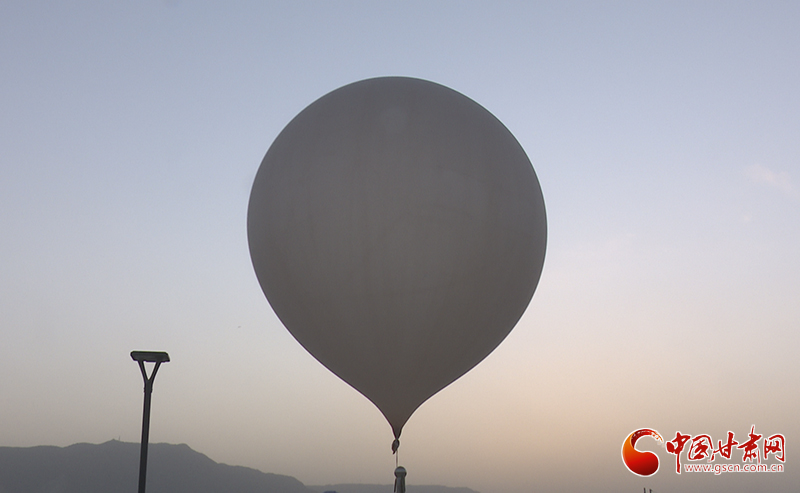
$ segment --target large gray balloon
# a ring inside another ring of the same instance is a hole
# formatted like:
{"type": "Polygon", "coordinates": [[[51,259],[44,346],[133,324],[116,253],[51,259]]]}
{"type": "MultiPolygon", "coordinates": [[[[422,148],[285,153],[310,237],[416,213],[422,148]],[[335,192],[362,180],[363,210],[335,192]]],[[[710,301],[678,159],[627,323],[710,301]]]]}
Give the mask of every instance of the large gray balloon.
{"type": "Polygon", "coordinates": [[[530,302],[542,271],[546,242],[545,206],[537,177],[523,149],[504,125],[480,105],[447,87],[419,79],[390,77],[360,81],[340,88],[316,100],[293,119],[278,136],[262,161],[253,185],[248,212],[248,233],[251,258],[260,284],[273,310],[294,337],[321,363],[372,401],[382,411],[397,438],[409,417],[424,401],[471,369],[495,349],[517,323],[530,302]]]}

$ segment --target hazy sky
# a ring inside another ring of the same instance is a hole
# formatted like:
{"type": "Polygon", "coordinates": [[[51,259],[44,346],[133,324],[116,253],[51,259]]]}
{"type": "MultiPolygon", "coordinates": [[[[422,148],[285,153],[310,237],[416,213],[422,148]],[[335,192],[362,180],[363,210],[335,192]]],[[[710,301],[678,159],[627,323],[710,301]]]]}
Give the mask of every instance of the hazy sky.
{"type": "Polygon", "coordinates": [[[139,440],[143,384],[130,350],[167,350],[173,359],[157,374],[150,441],[184,443],[218,461],[293,476],[307,484],[346,482],[389,483],[392,479],[391,430],[376,407],[305,353],[274,316],[255,279],[247,248],[246,213],[252,179],[273,138],[301,109],[325,93],[355,80],[384,75],[409,75],[445,84],[479,102],[505,123],[526,150],[539,176],[548,212],[549,243],[542,279],[526,314],[505,342],[479,366],[423,405],[404,427],[401,457],[411,483],[468,486],[484,493],[547,491],[784,491],[800,482],[795,452],[800,442],[800,254],[800,4],[793,2],[476,3],[472,2],[56,2],[3,0],[0,7],[0,446],[139,440]],[[649,438],[640,443],[661,456],[661,471],[647,480],[627,472],[620,459],[621,442],[632,430],[649,426],[671,439],[677,431],[722,439],[729,429],[742,441],[754,423],[757,432],[786,434],[788,453],[784,474],[674,474],[674,458],[649,438]]]}

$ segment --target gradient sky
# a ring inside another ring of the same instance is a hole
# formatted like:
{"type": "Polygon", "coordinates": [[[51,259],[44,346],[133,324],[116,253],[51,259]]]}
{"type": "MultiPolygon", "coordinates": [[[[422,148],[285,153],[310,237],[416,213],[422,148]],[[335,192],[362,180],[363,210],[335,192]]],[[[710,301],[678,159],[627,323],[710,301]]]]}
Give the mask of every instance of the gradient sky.
{"type": "Polygon", "coordinates": [[[467,486],[484,493],[547,491],[784,491],[800,483],[794,451],[800,435],[800,254],[800,5],[796,2],[571,2],[529,3],[423,2],[57,2],[3,0],[0,10],[0,446],[67,445],[77,442],[139,441],[143,384],[130,350],[168,350],[173,361],[160,369],[154,390],[151,442],[186,443],[217,461],[295,476],[306,484],[349,482],[389,483],[392,479],[391,430],[376,407],[305,353],[275,317],[256,282],[247,247],[246,212],[252,178],[274,137],[300,110],[325,93],[356,80],[383,75],[419,76],[448,86],[479,102],[507,125],[527,151],[541,182],[548,213],[549,241],[543,276],[529,309],[507,340],[478,367],[422,405],[404,428],[401,455],[410,483],[467,486]],[[619,457],[623,439],[636,428],[654,428],[671,440],[676,431],[722,439],[729,429],[743,440],[753,423],[757,432],[786,434],[788,451],[785,474],[675,475],[673,457],[647,437],[639,445],[661,456],[661,471],[647,480],[627,472],[619,457]]]}

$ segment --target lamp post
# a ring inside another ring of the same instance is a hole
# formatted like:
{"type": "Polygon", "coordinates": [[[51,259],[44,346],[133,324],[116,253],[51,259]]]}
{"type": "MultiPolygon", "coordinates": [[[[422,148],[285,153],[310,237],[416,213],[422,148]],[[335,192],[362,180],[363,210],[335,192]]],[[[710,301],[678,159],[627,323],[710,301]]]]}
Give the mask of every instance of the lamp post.
{"type": "Polygon", "coordinates": [[[144,404],[141,445],[139,474],[138,493],[145,493],[147,459],[151,398],[155,378],[160,365],[170,361],[168,353],[164,352],[140,351],[131,351],[131,358],[135,361],[137,361],[144,380],[144,404]],[[155,363],[152,373],[148,378],[144,365],[145,361],[155,363]]]}

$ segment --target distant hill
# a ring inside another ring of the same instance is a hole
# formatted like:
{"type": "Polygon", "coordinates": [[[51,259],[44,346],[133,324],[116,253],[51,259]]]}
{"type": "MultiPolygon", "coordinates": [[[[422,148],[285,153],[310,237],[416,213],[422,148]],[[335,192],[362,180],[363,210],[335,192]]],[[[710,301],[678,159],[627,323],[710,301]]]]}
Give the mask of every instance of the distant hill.
{"type": "MultiPolygon", "coordinates": [[[[317,493],[323,493],[331,491],[338,493],[393,493],[393,485],[361,484],[337,484],[333,485],[309,486],[307,487],[317,493]]],[[[406,493],[479,493],[471,489],[463,487],[450,487],[434,485],[419,485],[407,484],[406,493]]]]}
{"type": "MultiPolygon", "coordinates": [[[[139,444],[114,440],[100,444],[77,444],[66,447],[43,446],[33,447],[0,447],[0,493],[136,493],[138,485],[139,444]]],[[[341,493],[392,493],[392,485],[332,485],[307,487],[293,477],[263,472],[250,468],[220,464],[182,444],[151,443],[148,450],[147,493],[322,493],[326,491],[341,493]]],[[[408,485],[407,493],[478,493],[466,488],[451,488],[440,486],[424,486],[408,485]]]]}
{"type": "MultiPolygon", "coordinates": [[[[113,440],[99,445],[82,443],[64,447],[43,446],[26,448],[0,447],[0,493],[136,493],[138,485],[139,444],[113,440]]],[[[194,451],[184,444],[178,445],[155,443],[148,446],[147,493],[314,493],[292,476],[264,473],[254,469],[216,463],[205,455],[194,451]]]]}

